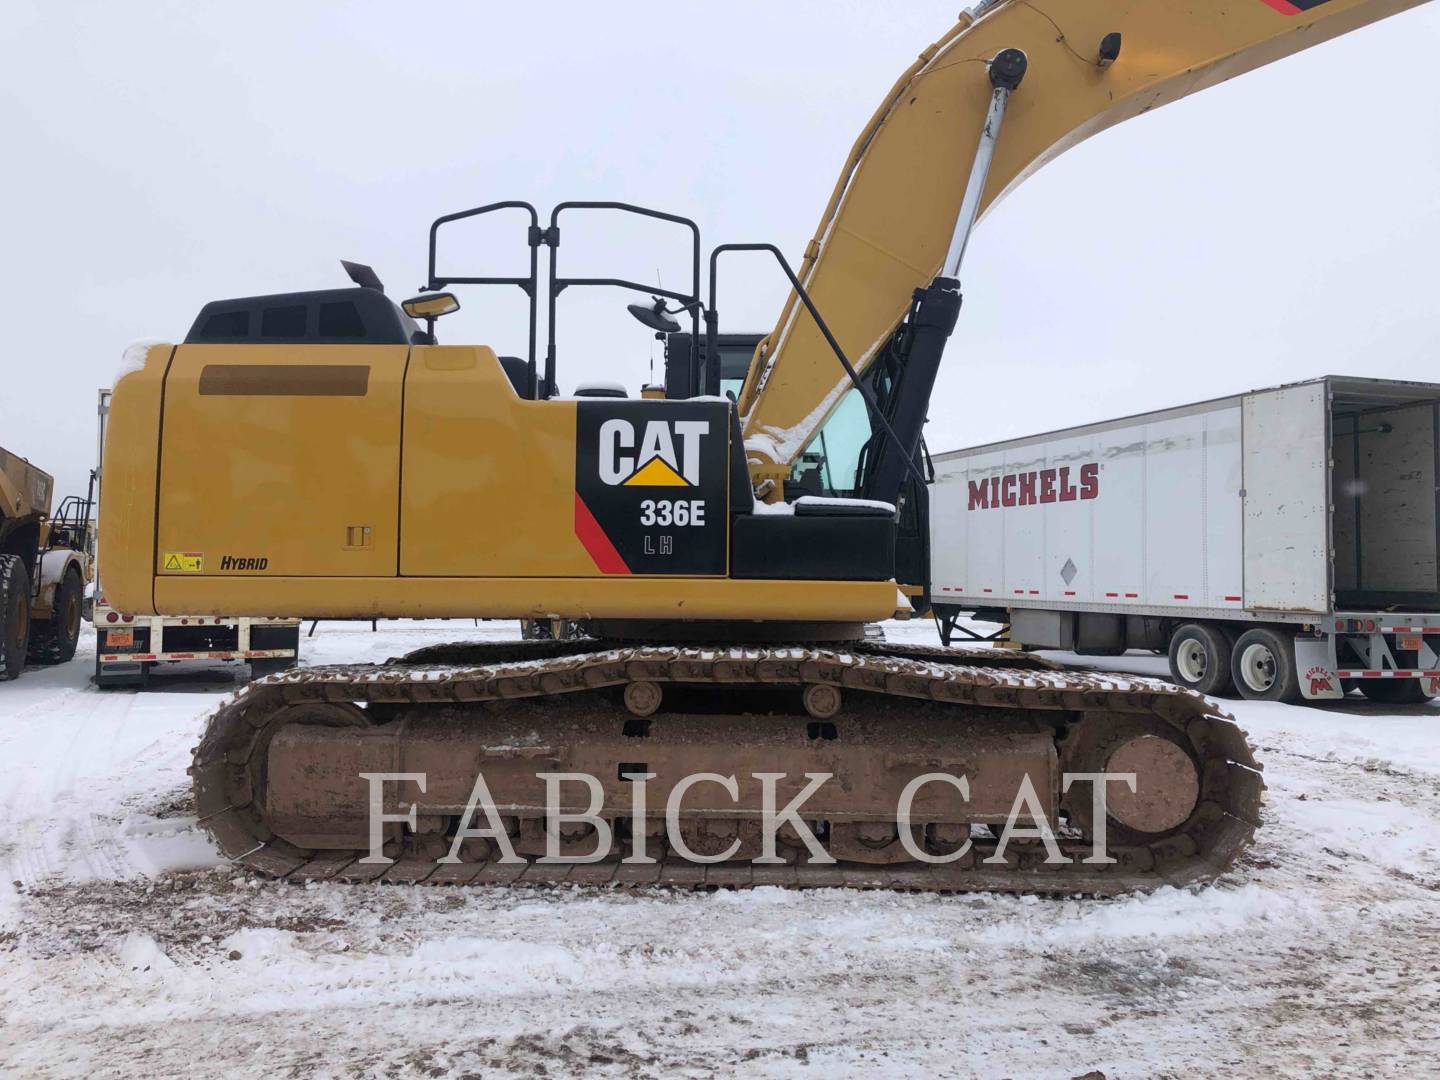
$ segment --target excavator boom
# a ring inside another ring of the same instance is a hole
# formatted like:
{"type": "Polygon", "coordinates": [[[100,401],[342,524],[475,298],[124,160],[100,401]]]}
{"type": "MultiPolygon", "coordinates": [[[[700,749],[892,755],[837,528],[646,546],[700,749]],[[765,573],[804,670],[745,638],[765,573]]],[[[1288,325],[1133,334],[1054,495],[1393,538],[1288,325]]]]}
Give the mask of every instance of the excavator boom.
{"type": "MultiPolygon", "coordinates": [[[[1071,147],[1108,127],[1424,2],[1420,0],[1236,0],[1225,5],[1178,0],[987,0],[966,13],[902,75],[855,143],[797,274],[855,368],[862,373],[887,343],[910,308],[915,290],[929,285],[943,269],[993,93],[987,65],[1004,50],[1021,50],[1029,60],[1024,82],[1010,102],[977,209],[982,214],[1037,169],[1071,147]]],[[[828,344],[793,292],[750,369],[740,400],[746,453],[754,479],[780,482],[852,384],[828,344]]]]}

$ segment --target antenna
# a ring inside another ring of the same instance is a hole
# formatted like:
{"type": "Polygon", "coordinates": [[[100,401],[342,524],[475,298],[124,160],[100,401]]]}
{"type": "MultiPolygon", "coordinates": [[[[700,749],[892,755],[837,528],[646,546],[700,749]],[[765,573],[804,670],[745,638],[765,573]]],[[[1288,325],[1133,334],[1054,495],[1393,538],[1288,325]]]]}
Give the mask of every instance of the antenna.
{"type": "MultiPolygon", "coordinates": [[[[655,385],[655,341],[658,340],[658,335],[652,337],[650,348],[649,385],[655,385]]],[[[657,288],[663,291],[663,282],[660,268],[657,266],[656,270],[657,284],[657,288]]]]}

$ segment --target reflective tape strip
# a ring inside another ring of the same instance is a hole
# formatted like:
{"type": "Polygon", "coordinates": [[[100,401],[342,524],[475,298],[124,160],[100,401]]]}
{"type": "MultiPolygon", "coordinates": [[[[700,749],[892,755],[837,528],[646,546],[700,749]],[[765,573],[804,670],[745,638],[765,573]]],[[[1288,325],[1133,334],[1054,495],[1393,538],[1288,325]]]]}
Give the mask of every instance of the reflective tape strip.
{"type": "Polygon", "coordinates": [[[237,651],[217,651],[213,652],[145,654],[135,653],[122,653],[102,654],[98,657],[102,663],[144,661],[195,660],[223,660],[261,658],[288,658],[297,656],[295,650],[276,649],[278,650],[250,650],[242,653],[237,651]]]}

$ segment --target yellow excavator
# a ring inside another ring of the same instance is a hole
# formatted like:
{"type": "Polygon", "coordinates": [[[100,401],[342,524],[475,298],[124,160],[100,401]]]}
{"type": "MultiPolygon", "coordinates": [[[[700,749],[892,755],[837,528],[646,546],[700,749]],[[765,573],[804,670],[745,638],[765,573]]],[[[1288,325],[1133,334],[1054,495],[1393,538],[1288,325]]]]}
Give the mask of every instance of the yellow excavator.
{"type": "Polygon", "coordinates": [[[922,428],[945,343],[959,315],[961,262],[978,216],[1048,159],[1108,126],[1420,3],[1416,0],[983,0],[903,74],[858,138],[798,268],[768,244],[723,244],[711,251],[705,296],[699,228],[689,219],[624,203],[565,202],[543,217],[528,203],[509,200],[446,215],[431,226],[426,290],[397,306],[368,267],[346,264],[356,287],[210,302],[180,344],[159,346],[115,387],[105,463],[103,572],[111,602],[132,612],[373,617],[489,617],[576,624],[586,636],[571,639],[431,647],[385,664],[305,668],[256,682],[211,719],[191,766],[199,817],[232,861],[276,877],[469,883],[536,881],[868,887],[1109,894],[1209,879],[1230,866],[1257,828],[1263,782],[1243,733],[1201,697],[1155,681],[1063,671],[1006,650],[892,646],[864,638],[865,623],[928,610],[929,527],[922,428]],[[667,342],[666,396],[631,399],[614,386],[557,394],[556,299],[566,290],[600,285],[659,294],[630,310],[667,342]],[[674,226],[694,255],[689,289],[562,274],[561,223],[591,213],[641,214],[674,226]],[[721,260],[737,251],[769,253],[793,285],[774,329],[761,339],[722,331],[717,304],[721,260]],[[519,286],[530,300],[529,352],[437,343],[436,322],[459,306],[454,287],[519,286]],[[529,246],[529,274],[506,277],[441,268],[437,239],[455,220],[509,214],[529,246]],[[760,821],[766,804],[796,808],[769,834],[760,821]],[[475,828],[481,775],[492,828],[475,828]],[[542,302],[550,315],[543,363],[536,342],[542,302]],[[550,790],[556,774],[593,778],[550,790]],[[1034,828],[1012,829],[1020,807],[1034,828]]]}

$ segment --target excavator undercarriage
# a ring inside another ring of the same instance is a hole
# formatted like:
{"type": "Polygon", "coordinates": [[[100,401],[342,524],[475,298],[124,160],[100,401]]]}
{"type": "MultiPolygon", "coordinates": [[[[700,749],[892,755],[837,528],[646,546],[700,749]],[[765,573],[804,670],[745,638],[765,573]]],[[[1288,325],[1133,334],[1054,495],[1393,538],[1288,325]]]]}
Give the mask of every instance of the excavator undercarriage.
{"type": "Polygon", "coordinates": [[[499,643],[435,647],[384,665],[301,669],[254,684],[217,714],[196,751],[192,771],[200,817],[230,860],[277,878],[451,884],[522,882],[703,886],[869,887],[926,890],[1108,895],[1209,879],[1231,866],[1257,827],[1263,782],[1241,730],[1202,697],[1157,681],[1065,672],[1019,653],[874,645],[822,646],[607,647],[602,642],[499,643]],[[772,809],[786,806],[816,774],[828,774],[797,811],[818,841],[814,851],[792,826],[780,825],[770,861],[762,858],[763,785],[757,776],[772,776],[772,809]],[[1095,861],[1092,782],[1064,776],[1133,773],[1137,785],[1110,784],[1104,862],[1095,861]],[[378,859],[370,847],[371,775],[411,774],[380,789],[391,818],[414,810],[414,827],[388,823],[378,859]],[[1003,847],[998,840],[1027,779],[1055,841],[1052,852],[1029,817],[1003,847]],[[608,828],[561,820],[547,836],[546,774],[570,774],[558,811],[596,814],[608,828]],[[514,860],[495,839],[456,836],[481,824],[473,804],[480,774],[514,860]],[[914,790],[907,825],[896,820],[906,787],[920,775],[932,778],[914,790]],[[574,773],[592,776],[603,795],[598,808],[574,773]],[[635,777],[646,777],[645,811],[636,815],[635,777]],[[966,793],[934,774],[965,778],[966,793]]]}

